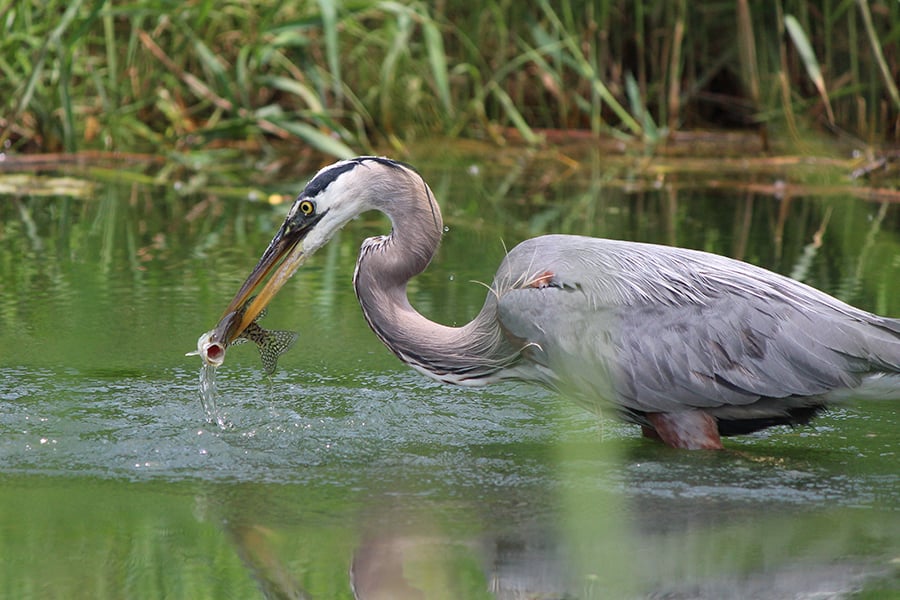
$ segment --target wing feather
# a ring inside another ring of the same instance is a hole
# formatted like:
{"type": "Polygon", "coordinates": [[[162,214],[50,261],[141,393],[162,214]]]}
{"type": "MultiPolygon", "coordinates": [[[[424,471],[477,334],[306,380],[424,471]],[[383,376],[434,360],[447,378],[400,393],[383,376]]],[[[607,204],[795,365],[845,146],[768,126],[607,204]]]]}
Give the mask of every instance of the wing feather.
{"type": "Polygon", "coordinates": [[[531,358],[556,373],[557,385],[592,403],[597,396],[634,411],[667,412],[686,409],[749,406],[763,399],[822,396],[833,390],[858,386],[864,375],[885,367],[900,372],[900,322],[860,311],[808,286],[751,265],[712,254],[675,248],[574,236],[542,236],[516,246],[501,266],[494,283],[500,324],[510,337],[532,345],[531,358]],[[539,278],[541,286],[526,285],[539,278]]]}

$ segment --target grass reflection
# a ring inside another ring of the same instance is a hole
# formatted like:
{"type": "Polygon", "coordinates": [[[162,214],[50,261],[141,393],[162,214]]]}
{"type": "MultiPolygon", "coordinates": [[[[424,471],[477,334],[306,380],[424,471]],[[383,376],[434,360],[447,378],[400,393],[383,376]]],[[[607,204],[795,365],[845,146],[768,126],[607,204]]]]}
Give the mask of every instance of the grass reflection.
{"type": "MultiPolygon", "coordinates": [[[[40,598],[66,589],[68,597],[102,598],[251,598],[261,593],[267,598],[492,598],[521,597],[632,598],[692,595],[703,597],[791,597],[799,593],[844,594],[864,588],[876,597],[900,583],[896,563],[900,525],[891,511],[782,505],[777,495],[755,502],[703,493],[702,481],[679,493],[651,495],[631,491],[615,471],[624,457],[619,444],[575,437],[559,450],[558,500],[514,493],[517,509],[501,508],[502,496],[435,497],[431,485],[421,482],[408,492],[381,497],[370,485],[354,491],[337,486],[313,487],[300,484],[156,482],[4,476],[0,497],[3,560],[0,564],[0,590],[7,597],[40,598]]],[[[688,468],[702,479],[705,469],[758,469],[743,458],[724,455],[675,457],[676,468],[688,468]]],[[[643,476],[652,480],[652,460],[643,476]]]]}

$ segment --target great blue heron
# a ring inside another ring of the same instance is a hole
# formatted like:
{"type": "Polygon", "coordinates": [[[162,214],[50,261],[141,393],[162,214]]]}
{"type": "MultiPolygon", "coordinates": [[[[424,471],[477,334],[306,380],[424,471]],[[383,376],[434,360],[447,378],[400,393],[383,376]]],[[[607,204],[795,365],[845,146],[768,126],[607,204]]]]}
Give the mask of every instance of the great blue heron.
{"type": "Polygon", "coordinates": [[[721,436],[748,433],[778,424],[805,424],[831,401],[857,397],[900,398],[900,321],[862,311],[806,285],[750,264],[704,252],[657,245],[566,235],[546,235],[524,241],[510,251],[500,265],[481,311],[470,323],[456,328],[429,321],[411,306],[406,291],[409,280],[427,268],[444,231],[440,211],[429,187],[412,168],[387,158],[360,157],[324,167],[311,180],[292,205],[283,224],[229,306],[216,331],[224,347],[240,335],[302,263],[352,218],[368,210],[379,210],[391,218],[392,233],[363,241],[353,279],[360,306],[372,330],[398,358],[423,374],[446,383],[476,386],[507,380],[533,381],[571,396],[591,409],[610,404],[626,419],[642,426],[643,433],[674,447],[721,449],[721,436]],[[272,275],[253,300],[251,296],[272,270],[272,275]]]}

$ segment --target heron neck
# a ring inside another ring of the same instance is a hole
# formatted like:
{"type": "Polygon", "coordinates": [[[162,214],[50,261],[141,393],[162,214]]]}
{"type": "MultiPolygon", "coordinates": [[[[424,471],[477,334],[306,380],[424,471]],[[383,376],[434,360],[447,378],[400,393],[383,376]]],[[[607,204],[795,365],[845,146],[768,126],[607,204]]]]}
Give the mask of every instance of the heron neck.
{"type": "Polygon", "coordinates": [[[446,326],[427,319],[410,304],[407,295],[407,282],[426,268],[438,247],[443,227],[437,206],[432,200],[430,204],[403,207],[397,214],[387,213],[394,225],[391,235],[367,239],[362,245],[354,279],[356,293],[366,319],[373,330],[387,347],[406,363],[437,380],[466,385],[481,385],[500,378],[499,372],[512,361],[514,353],[497,324],[495,300],[490,296],[479,314],[469,323],[461,327],[446,326]]]}

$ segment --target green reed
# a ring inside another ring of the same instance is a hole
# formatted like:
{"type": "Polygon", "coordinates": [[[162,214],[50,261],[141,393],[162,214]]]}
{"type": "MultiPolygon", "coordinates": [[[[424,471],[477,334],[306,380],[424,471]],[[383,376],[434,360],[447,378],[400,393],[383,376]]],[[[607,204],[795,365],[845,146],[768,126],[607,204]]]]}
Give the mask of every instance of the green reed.
{"type": "Polygon", "coordinates": [[[167,152],[231,145],[274,156],[300,143],[300,156],[345,156],[389,145],[398,150],[419,137],[442,136],[486,137],[501,142],[516,133],[529,144],[541,141],[540,130],[574,128],[657,144],[675,129],[747,127],[785,131],[799,139],[801,130],[814,126],[872,144],[900,140],[900,4],[883,0],[781,0],[775,3],[716,0],[704,3],[610,0],[521,3],[508,0],[489,0],[476,12],[463,0],[447,0],[437,4],[408,0],[309,0],[298,3],[198,0],[188,3],[140,0],[131,3],[10,0],[0,7],[0,145],[12,151],[73,151],[86,149],[167,152]]]}

